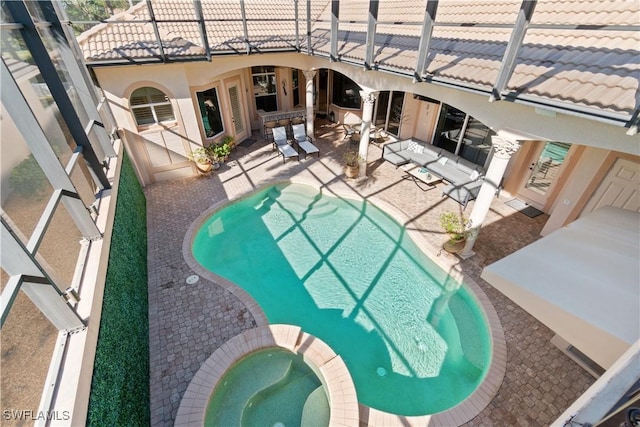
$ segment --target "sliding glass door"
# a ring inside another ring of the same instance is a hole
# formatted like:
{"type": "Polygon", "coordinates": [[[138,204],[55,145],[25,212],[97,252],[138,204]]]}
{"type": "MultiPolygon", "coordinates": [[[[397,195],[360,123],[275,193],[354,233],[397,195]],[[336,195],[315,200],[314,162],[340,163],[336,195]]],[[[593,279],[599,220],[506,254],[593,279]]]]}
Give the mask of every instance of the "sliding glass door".
{"type": "Polygon", "coordinates": [[[402,119],[404,99],[405,93],[397,91],[381,91],[378,95],[375,108],[374,123],[375,126],[386,131],[390,134],[397,136],[399,135],[402,119]]]}

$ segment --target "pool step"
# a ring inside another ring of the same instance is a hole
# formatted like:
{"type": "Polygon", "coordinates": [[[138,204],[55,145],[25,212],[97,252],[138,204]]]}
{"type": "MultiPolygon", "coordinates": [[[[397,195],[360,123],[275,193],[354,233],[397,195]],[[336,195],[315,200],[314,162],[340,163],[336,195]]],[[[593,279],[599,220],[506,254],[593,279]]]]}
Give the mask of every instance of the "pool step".
{"type": "Polygon", "coordinates": [[[321,206],[316,205],[309,213],[308,211],[307,217],[314,218],[318,218],[330,215],[337,211],[338,207],[331,204],[326,204],[321,206]]]}
{"type": "MultiPolygon", "coordinates": [[[[459,350],[462,355],[463,353],[465,360],[481,372],[484,368],[484,362],[486,355],[481,351],[484,347],[480,334],[473,333],[464,328],[459,328],[459,350]]],[[[474,315],[467,304],[459,296],[455,295],[449,300],[449,307],[453,316],[455,317],[458,323],[464,325],[474,323],[474,315]]]]}
{"type": "Polygon", "coordinates": [[[324,386],[321,385],[313,391],[308,397],[303,408],[300,426],[303,427],[309,427],[329,425],[330,417],[330,408],[324,386]]]}
{"type": "MultiPolygon", "coordinates": [[[[264,425],[273,425],[278,422],[288,425],[297,425],[302,417],[302,412],[308,396],[318,387],[318,382],[311,373],[304,374],[292,366],[284,377],[279,381],[255,393],[247,402],[243,410],[241,426],[264,425]]],[[[323,425],[316,422],[312,425],[323,425]]]]}
{"type": "Polygon", "coordinates": [[[254,405],[259,404],[268,398],[268,396],[288,382],[291,376],[293,368],[292,369],[293,362],[289,362],[289,365],[286,372],[277,380],[258,389],[256,386],[254,389],[255,393],[247,399],[244,406],[242,410],[242,415],[244,419],[248,412],[248,411],[252,409],[254,405]]]}
{"type": "MultiPolygon", "coordinates": [[[[236,388],[231,393],[229,399],[223,407],[219,408],[220,414],[218,414],[218,420],[224,420],[224,424],[235,425],[240,425],[246,405],[252,398],[258,392],[282,381],[287,376],[291,369],[292,364],[292,360],[273,360],[268,370],[262,370],[254,376],[254,382],[249,390],[236,388]]],[[[234,387],[234,384],[228,384],[227,387],[234,387]]]]}
{"type": "Polygon", "coordinates": [[[294,214],[301,215],[305,215],[308,217],[321,217],[332,214],[337,210],[337,206],[325,199],[320,199],[319,195],[312,196],[308,194],[300,193],[294,190],[290,191],[278,191],[274,189],[267,193],[267,197],[262,201],[258,208],[266,207],[275,203],[286,205],[288,211],[294,214]]]}

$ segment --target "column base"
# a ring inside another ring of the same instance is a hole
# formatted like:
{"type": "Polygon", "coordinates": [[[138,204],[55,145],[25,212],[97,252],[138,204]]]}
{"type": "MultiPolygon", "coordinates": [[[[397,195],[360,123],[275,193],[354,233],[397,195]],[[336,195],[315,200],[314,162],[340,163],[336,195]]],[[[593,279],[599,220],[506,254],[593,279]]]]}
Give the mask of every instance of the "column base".
{"type": "Polygon", "coordinates": [[[465,253],[461,252],[456,254],[457,256],[464,260],[466,260],[476,255],[477,254],[473,251],[469,251],[471,252],[465,253]]]}

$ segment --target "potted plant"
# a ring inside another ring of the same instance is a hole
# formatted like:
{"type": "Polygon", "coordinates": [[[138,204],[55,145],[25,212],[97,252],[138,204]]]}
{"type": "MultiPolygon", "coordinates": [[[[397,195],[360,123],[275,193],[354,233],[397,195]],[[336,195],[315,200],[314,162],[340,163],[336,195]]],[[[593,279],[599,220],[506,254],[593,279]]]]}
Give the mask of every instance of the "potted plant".
{"type": "Polygon", "coordinates": [[[443,229],[449,236],[449,240],[442,246],[447,252],[454,253],[460,252],[464,247],[467,232],[466,228],[467,224],[467,219],[462,214],[454,212],[445,212],[440,215],[440,222],[443,229]]]}
{"type": "MultiPolygon", "coordinates": [[[[224,141],[228,138],[226,137],[219,143],[215,144],[211,146],[211,154],[215,162],[225,162],[230,154],[232,147],[229,141],[224,141]]],[[[234,139],[231,137],[232,141],[234,139]]]]}
{"type": "Polygon", "coordinates": [[[213,160],[211,147],[205,146],[194,149],[191,153],[190,158],[196,165],[198,171],[204,174],[210,172],[213,166],[213,160]]]}
{"type": "Polygon", "coordinates": [[[221,141],[220,143],[228,145],[231,151],[235,146],[235,141],[234,137],[230,135],[226,135],[221,141]]]}
{"type": "Polygon", "coordinates": [[[352,151],[348,151],[344,154],[345,166],[345,175],[349,178],[355,178],[359,176],[359,164],[362,159],[358,152],[352,151]]]}

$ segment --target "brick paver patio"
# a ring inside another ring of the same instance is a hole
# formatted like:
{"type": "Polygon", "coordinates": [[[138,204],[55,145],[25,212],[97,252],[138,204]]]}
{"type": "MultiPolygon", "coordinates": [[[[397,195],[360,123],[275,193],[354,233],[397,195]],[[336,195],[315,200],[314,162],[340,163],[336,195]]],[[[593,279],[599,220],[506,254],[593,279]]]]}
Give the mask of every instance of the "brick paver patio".
{"type": "MultiPolygon", "coordinates": [[[[197,217],[214,204],[233,199],[271,182],[296,177],[315,181],[328,188],[346,185],[365,198],[373,196],[393,205],[411,219],[405,226],[421,233],[436,253],[447,238],[441,231],[438,218],[441,212],[461,208],[455,201],[441,197],[441,185],[431,191],[422,191],[414,182],[402,178],[403,172],[380,159],[381,149],[372,145],[369,154],[367,179],[346,180],[342,171],[342,155],[348,146],[347,140],[343,142],[340,125],[318,122],[316,128],[317,144],[321,151],[320,157],[283,163],[270,144],[260,139],[249,147],[237,147],[226,165],[210,176],[156,183],[145,188],[148,208],[148,237],[151,382],[151,425],[172,426],[181,400],[189,383],[204,361],[227,340],[259,323],[240,300],[222,287],[203,278],[194,284],[186,284],[185,279],[194,273],[185,262],[182,251],[186,231],[197,217]]],[[[536,240],[548,216],[529,218],[504,205],[505,197],[495,199],[475,246],[477,255],[463,262],[448,253],[439,255],[459,264],[464,275],[478,283],[492,302],[502,324],[507,345],[507,366],[504,380],[496,396],[486,408],[467,424],[475,426],[547,426],[594,381],[593,377],[577,365],[550,343],[551,331],[479,277],[484,267],[536,240]]],[[[472,202],[465,212],[472,211],[472,202]]]]}

